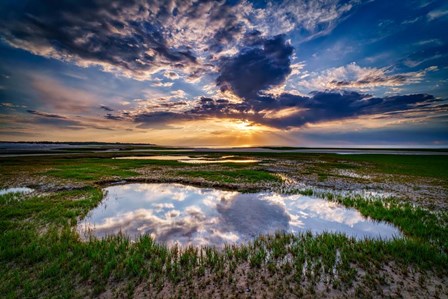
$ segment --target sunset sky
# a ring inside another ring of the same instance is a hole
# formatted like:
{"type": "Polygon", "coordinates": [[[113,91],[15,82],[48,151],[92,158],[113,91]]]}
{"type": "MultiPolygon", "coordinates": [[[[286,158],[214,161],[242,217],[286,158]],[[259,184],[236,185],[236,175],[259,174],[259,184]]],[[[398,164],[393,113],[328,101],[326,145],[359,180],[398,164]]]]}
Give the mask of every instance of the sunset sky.
{"type": "Polygon", "coordinates": [[[243,146],[266,145],[312,146],[447,147],[448,141],[448,2],[424,0],[393,1],[389,0],[230,1],[72,0],[47,1],[1,0],[0,8],[0,140],[139,142],[179,146],[243,146]]]}

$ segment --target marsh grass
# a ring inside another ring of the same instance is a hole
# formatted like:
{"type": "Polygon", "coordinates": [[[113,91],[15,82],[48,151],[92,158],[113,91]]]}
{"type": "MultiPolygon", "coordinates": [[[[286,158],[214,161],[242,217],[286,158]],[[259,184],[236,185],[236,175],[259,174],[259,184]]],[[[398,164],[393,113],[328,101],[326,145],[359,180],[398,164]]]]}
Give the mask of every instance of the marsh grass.
{"type": "Polygon", "coordinates": [[[280,233],[269,236],[261,236],[247,245],[228,245],[220,249],[211,247],[197,248],[167,247],[157,243],[148,236],[143,236],[133,243],[124,235],[111,236],[101,240],[91,239],[87,242],[82,242],[75,230],[77,221],[102,200],[102,190],[91,187],[81,189],[54,193],[40,196],[11,194],[0,196],[0,273],[1,277],[0,292],[7,297],[61,297],[94,296],[106,291],[106,287],[116,287],[125,283],[130,295],[136,286],[146,280],[150,286],[163,286],[165,282],[191,284],[204,277],[212,277],[218,281],[232,281],[234,273],[243,266],[249,269],[249,277],[256,279],[257,273],[265,269],[273,275],[285,275],[285,279],[293,279],[296,283],[313,285],[324,279],[336,287],[352,284],[356,279],[356,266],[373,273],[381,264],[393,261],[403,267],[413,266],[445,273],[448,265],[447,252],[447,213],[436,215],[432,212],[392,202],[385,203],[357,198],[335,198],[346,206],[358,208],[364,215],[394,223],[406,234],[407,238],[389,241],[373,240],[358,241],[339,234],[323,234],[315,236],[309,233],[295,235],[280,233]]]}
{"type": "MultiPolygon", "coordinates": [[[[233,285],[243,276],[249,285],[261,282],[280,295],[288,290],[298,297],[315,293],[318,285],[323,282],[332,289],[342,289],[356,286],[357,297],[368,297],[370,291],[385,283],[379,272],[384,266],[392,263],[405,274],[411,268],[435,272],[438,276],[448,275],[448,212],[443,210],[433,211],[413,206],[394,199],[367,199],[357,196],[338,196],[326,194],[326,198],[357,209],[365,216],[392,223],[407,237],[390,241],[374,240],[357,241],[338,234],[323,234],[315,236],[309,233],[293,235],[281,233],[260,237],[246,245],[228,245],[223,248],[167,247],[144,235],[133,243],[124,235],[110,236],[102,240],[92,239],[83,243],[76,231],[77,222],[102,201],[102,191],[94,186],[96,182],[108,178],[125,178],[137,175],[139,169],[144,167],[169,169],[174,176],[179,175],[217,182],[232,183],[279,182],[279,177],[254,165],[208,165],[206,169],[192,169],[190,165],[173,161],[141,160],[116,160],[95,155],[91,157],[56,158],[52,157],[1,159],[1,177],[5,181],[18,175],[38,174],[73,181],[81,181],[91,186],[78,189],[38,194],[6,194],[0,197],[0,292],[5,298],[49,297],[69,298],[76,297],[93,297],[112,289],[131,296],[138,285],[145,284],[156,294],[170,284],[176,285],[176,293],[186,297],[198,296],[193,290],[201,290],[211,285],[233,285]],[[362,286],[358,286],[360,273],[365,273],[362,286]]],[[[381,172],[446,179],[446,158],[357,155],[340,156],[334,155],[303,155],[279,154],[274,157],[296,160],[325,161],[313,164],[313,173],[327,174],[326,169],[358,169],[367,165],[381,172]]],[[[273,154],[251,153],[251,157],[270,159],[273,154]]],[[[313,195],[313,189],[301,191],[307,195],[313,195]]]]}
{"type": "Polygon", "coordinates": [[[353,162],[368,163],[374,166],[375,170],[381,173],[406,175],[437,178],[442,179],[448,179],[448,160],[446,156],[428,155],[379,155],[370,154],[366,155],[344,155],[344,160],[353,162]]]}
{"type": "Polygon", "coordinates": [[[236,183],[240,182],[249,183],[253,183],[262,181],[273,182],[280,182],[280,178],[268,172],[260,170],[244,169],[239,169],[237,170],[212,170],[184,171],[179,171],[177,175],[192,177],[198,177],[203,178],[207,180],[224,183],[236,183]]]}
{"type": "Polygon", "coordinates": [[[107,158],[103,159],[95,158],[90,159],[72,160],[68,160],[61,163],[61,161],[56,161],[54,168],[44,172],[44,174],[61,178],[68,179],[92,181],[93,180],[99,180],[110,177],[126,178],[138,175],[139,174],[135,170],[148,165],[153,166],[162,165],[168,167],[182,167],[182,163],[175,161],[142,160],[127,160],[111,159],[107,158]]]}

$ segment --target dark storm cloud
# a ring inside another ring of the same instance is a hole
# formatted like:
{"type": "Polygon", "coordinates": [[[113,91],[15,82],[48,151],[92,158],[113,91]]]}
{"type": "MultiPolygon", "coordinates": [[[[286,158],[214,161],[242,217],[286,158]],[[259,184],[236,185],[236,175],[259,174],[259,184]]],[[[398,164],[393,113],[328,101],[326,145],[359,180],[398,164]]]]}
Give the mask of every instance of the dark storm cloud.
{"type": "Polygon", "coordinates": [[[252,47],[243,49],[239,54],[233,57],[224,59],[221,63],[219,72],[220,74],[216,82],[222,91],[231,90],[237,95],[247,100],[255,98],[261,90],[265,90],[282,83],[291,72],[290,59],[293,52],[293,47],[286,41],[284,36],[280,35],[270,39],[260,42],[259,47],[252,47]]]}

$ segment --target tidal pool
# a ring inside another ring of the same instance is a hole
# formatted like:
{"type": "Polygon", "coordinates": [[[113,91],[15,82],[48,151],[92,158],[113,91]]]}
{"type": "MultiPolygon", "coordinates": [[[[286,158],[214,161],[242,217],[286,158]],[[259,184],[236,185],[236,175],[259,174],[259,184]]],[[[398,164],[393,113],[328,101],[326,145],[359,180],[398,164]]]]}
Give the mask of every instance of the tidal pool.
{"type": "Polygon", "coordinates": [[[369,238],[386,240],[401,236],[400,230],[387,223],[375,221],[362,216],[358,210],[346,208],[336,203],[321,199],[298,195],[285,195],[273,193],[263,193],[243,194],[238,192],[196,187],[177,184],[138,184],[117,185],[105,188],[105,199],[80,222],[77,229],[83,239],[88,239],[90,235],[100,238],[120,233],[126,234],[134,241],[139,235],[148,234],[156,240],[169,246],[176,244],[183,246],[193,245],[197,246],[204,245],[221,247],[225,244],[238,244],[250,241],[260,235],[273,233],[280,231],[295,233],[310,231],[315,234],[326,232],[341,233],[358,239],[369,238]]]}
{"type": "Polygon", "coordinates": [[[163,155],[159,156],[156,155],[152,156],[135,156],[117,157],[113,159],[121,159],[144,160],[172,160],[184,163],[197,164],[203,164],[226,163],[254,163],[259,162],[259,160],[251,159],[231,159],[235,156],[224,156],[217,158],[199,157],[195,157],[175,155],[163,155]]]}
{"type": "Polygon", "coordinates": [[[14,187],[12,188],[0,189],[0,195],[2,195],[10,193],[29,193],[35,190],[25,187],[14,187]]]}

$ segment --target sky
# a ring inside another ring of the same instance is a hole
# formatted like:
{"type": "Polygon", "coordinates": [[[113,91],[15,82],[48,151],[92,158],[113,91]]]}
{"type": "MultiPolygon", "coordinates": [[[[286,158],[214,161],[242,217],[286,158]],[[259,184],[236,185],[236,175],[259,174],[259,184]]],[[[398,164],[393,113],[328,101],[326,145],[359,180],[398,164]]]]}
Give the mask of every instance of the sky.
{"type": "Polygon", "coordinates": [[[84,141],[149,143],[176,146],[243,146],[354,147],[448,147],[448,2],[444,0],[413,0],[401,1],[379,0],[295,0],[275,1],[119,0],[69,0],[49,1],[1,0],[0,5],[0,141],[84,141]]]}

